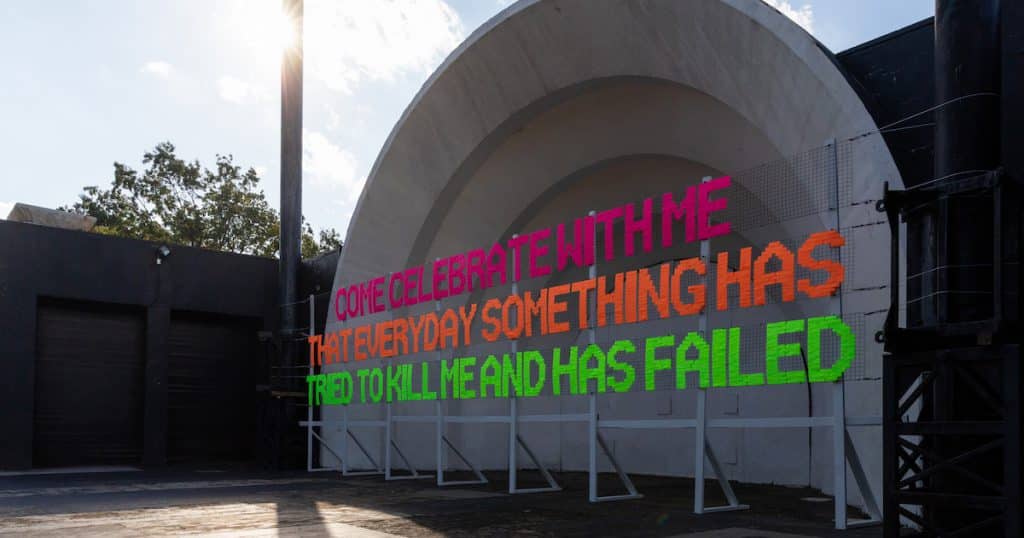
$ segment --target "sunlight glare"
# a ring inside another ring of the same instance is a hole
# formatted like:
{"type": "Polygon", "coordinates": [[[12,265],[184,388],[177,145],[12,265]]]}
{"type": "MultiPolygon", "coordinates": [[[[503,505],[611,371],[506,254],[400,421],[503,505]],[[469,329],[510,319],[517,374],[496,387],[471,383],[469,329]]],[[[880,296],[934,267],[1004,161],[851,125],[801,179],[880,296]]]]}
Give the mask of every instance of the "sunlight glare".
{"type": "Polygon", "coordinates": [[[297,33],[294,22],[288,15],[283,12],[280,0],[263,0],[236,4],[230,15],[229,23],[231,34],[248,49],[260,56],[267,54],[273,54],[277,55],[297,45],[297,33]]]}
{"type": "Polygon", "coordinates": [[[274,28],[270,37],[276,49],[283,52],[297,45],[295,22],[286,14],[279,9],[274,15],[274,19],[271,24],[274,28]]]}

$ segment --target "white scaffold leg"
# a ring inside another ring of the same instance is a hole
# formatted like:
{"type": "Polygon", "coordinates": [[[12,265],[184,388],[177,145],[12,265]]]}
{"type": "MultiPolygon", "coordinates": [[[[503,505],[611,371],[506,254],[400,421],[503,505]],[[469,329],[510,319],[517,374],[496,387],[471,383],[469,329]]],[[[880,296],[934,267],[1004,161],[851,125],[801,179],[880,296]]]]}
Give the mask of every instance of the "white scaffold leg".
{"type": "Polygon", "coordinates": [[[697,410],[695,434],[695,455],[694,514],[701,514],[749,509],[748,505],[740,504],[737,497],[725,475],[713,448],[706,438],[706,390],[702,388],[697,395],[697,410]],[[727,500],[728,505],[712,507],[705,506],[705,461],[710,464],[713,472],[727,500]]]}
{"type": "Polygon", "coordinates": [[[721,466],[710,443],[705,440],[705,450],[706,458],[712,469],[721,488],[727,499],[727,505],[714,507],[703,507],[702,512],[697,513],[709,513],[730,511],[745,510],[749,509],[748,505],[739,503],[738,499],[729,482],[725,476],[721,466]]]}
{"type": "Polygon", "coordinates": [[[878,525],[882,524],[882,514],[875,496],[871,488],[865,472],[851,438],[847,431],[845,435],[846,451],[846,457],[868,512],[869,519],[855,519],[847,521],[847,528],[856,528],[865,526],[878,525]]]}
{"type": "Polygon", "coordinates": [[[602,502],[642,498],[627,474],[609,449],[598,428],[598,418],[596,408],[596,394],[590,393],[589,445],[589,502],[602,502]],[[612,464],[620,480],[627,490],[627,494],[604,496],[598,496],[597,452],[599,447],[612,464]]]}
{"type": "MultiPolygon", "coordinates": [[[[517,454],[518,454],[517,442],[518,436],[518,414],[516,398],[513,396],[509,401],[509,416],[510,420],[509,425],[508,468],[509,476],[509,494],[514,494],[518,492],[517,474],[518,470],[517,454]]],[[[515,348],[513,345],[513,355],[515,348]]]]}
{"type": "Polygon", "coordinates": [[[342,465],[343,461],[340,455],[336,452],[333,449],[321,436],[314,431],[311,431],[311,435],[320,443],[320,446],[327,450],[337,461],[338,465],[334,467],[330,467],[322,466],[318,468],[314,468],[310,465],[308,471],[311,472],[318,472],[331,471],[338,472],[342,470],[342,465]]]}
{"type": "Polygon", "coordinates": [[[437,399],[435,409],[435,430],[435,473],[437,486],[442,486],[444,481],[444,452],[442,439],[444,436],[444,419],[442,402],[437,399]]]}
{"type": "Polygon", "coordinates": [[[419,473],[415,468],[401,450],[394,438],[393,434],[393,430],[395,419],[392,413],[392,406],[389,402],[386,406],[386,415],[385,466],[385,481],[404,480],[423,479],[432,478],[434,475],[419,473]],[[392,450],[397,454],[402,461],[406,469],[410,474],[397,476],[392,474],[392,450]]]}
{"type": "Polygon", "coordinates": [[[520,488],[510,489],[510,494],[520,494],[562,491],[562,489],[546,467],[542,464],[522,438],[517,435],[516,442],[525,452],[547,483],[548,487],[520,488]]]}
{"type": "MultiPolygon", "coordinates": [[[[376,470],[359,470],[355,471],[351,470],[346,459],[343,459],[343,467],[342,472],[343,476],[358,476],[377,475],[384,474],[384,469],[359,440],[351,429],[345,428],[344,434],[346,434],[348,438],[352,440],[360,451],[376,470]]],[[[343,445],[343,453],[347,455],[347,439],[343,445]]]]}
{"type": "MultiPolygon", "coordinates": [[[[517,399],[513,396],[509,401],[509,461],[508,465],[509,475],[509,494],[522,494],[561,491],[561,487],[555,480],[548,470],[540,461],[518,433],[518,412],[517,399]],[[518,488],[518,452],[519,446],[523,449],[547,483],[548,487],[518,488]]],[[[515,346],[513,346],[513,354],[515,351],[515,346]]]]}
{"type": "MultiPolygon", "coordinates": [[[[694,455],[695,472],[694,481],[694,514],[701,514],[727,511],[746,510],[749,506],[740,504],[720,465],[712,447],[707,438],[707,390],[703,387],[699,387],[697,396],[694,455]],[[727,500],[728,504],[724,506],[710,507],[705,506],[705,461],[711,464],[712,469],[727,500]]],[[[700,242],[700,260],[707,265],[711,265],[710,246],[710,240],[705,239],[700,242]]],[[[706,338],[708,334],[708,313],[706,309],[702,309],[698,318],[699,331],[706,338]]],[[[701,179],[702,184],[711,181],[711,176],[706,176],[701,179]]],[[[703,224],[710,225],[710,218],[703,224]]],[[[707,284],[706,276],[701,279],[707,284]]]]}
{"type": "Polygon", "coordinates": [[[444,480],[443,475],[443,468],[438,475],[438,486],[471,485],[487,484],[489,480],[448,440],[446,436],[442,435],[441,439],[445,446],[449,449],[466,465],[470,468],[477,478],[474,480],[466,480],[452,481],[444,480]]]}
{"type": "Polygon", "coordinates": [[[300,421],[300,426],[304,426],[308,428],[307,466],[307,472],[338,472],[343,470],[344,464],[344,460],[314,428],[322,428],[326,426],[325,422],[309,420],[307,421],[300,421]],[[314,439],[322,448],[327,450],[334,458],[338,462],[336,466],[328,466],[314,467],[312,462],[314,439]]]}
{"type": "Polygon", "coordinates": [[[840,531],[847,528],[846,448],[845,397],[843,382],[833,383],[833,478],[834,500],[834,512],[835,528],[840,531]]]}

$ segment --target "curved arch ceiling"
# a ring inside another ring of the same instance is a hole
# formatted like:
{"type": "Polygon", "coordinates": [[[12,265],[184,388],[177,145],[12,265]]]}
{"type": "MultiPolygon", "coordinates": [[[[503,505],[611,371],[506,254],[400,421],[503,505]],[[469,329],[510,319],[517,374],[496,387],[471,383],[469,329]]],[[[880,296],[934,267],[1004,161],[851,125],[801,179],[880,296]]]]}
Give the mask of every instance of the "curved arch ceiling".
{"type": "MultiPolygon", "coordinates": [[[[789,20],[757,0],[550,0],[519,2],[489,21],[454,52],[426,83],[394,129],[376,161],[353,216],[335,279],[335,288],[496,241],[519,225],[564,211],[570,221],[579,207],[606,208],[609,200],[628,201],[666,190],[667,169],[693,183],[702,175],[734,171],[821,145],[832,138],[872,131],[875,127],[859,98],[813,39],[789,20]],[[598,172],[603,163],[614,163],[622,181],[604,179],[573,197],[559,196],[582,170],[598,172]]],[[[883,179],[898,183],[900,178],[885,145],[877,137],[857,146],[854,191],[879,192],[883,179]]]]}

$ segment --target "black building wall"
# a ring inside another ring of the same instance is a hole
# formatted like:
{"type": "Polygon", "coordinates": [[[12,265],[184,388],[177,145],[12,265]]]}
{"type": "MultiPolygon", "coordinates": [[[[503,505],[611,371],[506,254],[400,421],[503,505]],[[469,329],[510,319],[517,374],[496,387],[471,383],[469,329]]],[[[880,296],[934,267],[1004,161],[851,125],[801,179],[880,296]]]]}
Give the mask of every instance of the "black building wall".
{"type": "MultiPolygon", "coordinates": [[[[52,323],[53,304],[103,311],[118,311],[139,318],[142,335],[141,402],[142,464],[164,464],[168,459],[168,416],[187,422],[201,416],[197,407],[175,406],[183,394],[191,394],[194,401],[220,405],[216,383],[222,383],[227,394],[245,398],[253,396],[262,358],[256,330],[274,330],[277,322],[276,292],[277,260],[171,245],[172,253],[158,266],[155,243],[0,220],[0,410],[0,469],[32,468],[36,393],[37,343],[58,344],[63,332],[61,323],[52,323]],[[195,321],[213,318],[225,321],[211,339],[234,337],[252,358],[252,368],[231,377],[223,364],[224,380],[197,379],[180,370],[190,360],[199,368],[220,355],[217,349],[181,349],[181,335],[189,336],[189,326],[203,330],[195,321]],[[40,304],[45,312],[46,330],[56,334],[39,334],[40,304]],[[183,357],[169,373],[168,356],[183,357]]],[[[236,439],[239,445],[250,443],[252,439],[236,439]]]]}
{"type": "MultiPolygon", "coordinates": [[[[851,85],[859,95],[878,126],[883,127],[935,106],[934,49],[934,32],[933,19],[929,18],[836,54],[836,58],[851,85]]],[[[934,114],[929,112],[900,123],[883,134],[906,186],[918,184],[933,177],[934,161],[934,114]]]]}

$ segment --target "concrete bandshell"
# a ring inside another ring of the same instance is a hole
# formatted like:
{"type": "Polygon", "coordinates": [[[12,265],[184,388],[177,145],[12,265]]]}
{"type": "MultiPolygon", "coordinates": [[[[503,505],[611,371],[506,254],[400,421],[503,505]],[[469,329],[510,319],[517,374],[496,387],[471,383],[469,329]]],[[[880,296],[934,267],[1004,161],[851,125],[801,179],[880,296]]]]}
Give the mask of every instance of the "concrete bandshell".
{"type": "MultiPolygon", "coordinates": [[[[859,98],[818,43],[791,21],[758,0],[525,0],[512,5],[476,31],[429,78],[396,125],[376,161],[352,217],[333,290],[444,256],[487,245],[514,233],[574,219],[583,208],[599,209],[664,191],[674,177],[690,185],[704,175],[728,173],[876,129],[859,98]],[[612,173],[631,178],[616,182],[612,173]]],[[[803,438],[790,432],[718,432],[712,437],[735,451],[734,479],[830,486],[827,432],[815,432],[822,448],[808,453],[803,438]],[[775,452],[801,455],[802,461],[770,466],[762,462],[764,446],[775,452]]],[[[883,182],[902,183],[881,137],[868,135],[854,145],[852,185],[855,200],[878,199],[883,182]]],[[[692,446],[692,432],[673,439],[669,447],[621,440],[633,453],[625,465],[637,471],[692,475],[692,457],[673,460],[666,451],[678,454],[692,446]]],[[[585,454],[584,430],[568,424],[543,435],[556,440],[538,450],[544,459],[566,469],[581,468],[578,454],[585,454]]],[[[487,448],[502,426],[456,430],[452,438],[481,450],[470,451],[488,468],[501,467],[502,456],[487,448]]],[[[751,410],[773,405],[773,415],[805,413],[805,403],[785,390],[770,387],[758,395],[742,395],[751,410]]],[[[635,411],[655,413],[692,409],[693,394],[632,394],[635,411]]],[[[876,414],[880,403],[877,382],[863,382],[850,390],[866,397],[848,401],[848,413],[876,414]]],[[[501,413],[504,403],[492,401],[454,403],[449,412],[501,413]]],[[[863,208],[845,213],[840,227],[848,228],[878,217],[863,208]]],[[[712,407],[735,407],[740,414],[740,393],[725,391],[712,397],[712,407]]],[[[586,402],[529,403],[538,409],[574,411],[586,402]]],[[[423,444],[429,431],[402,432],[407,441],[423,444]]],[[[822,214],[799,227],[834,227],[822,214]]],[[[867,456],[869,472],[880,476],[880,457],[867,456]]],[[[393,316],[391,312],[359,318],[354,326],[393,316]]],[[[865,305],[884,301],[884,293],[864,296],[865,305]]],[[[322,415],[328,420],[341,414],[338,408],[326,408],[322,415]]],[[[432,305],[420,305],[403,314],[432,310],[432,305]]],[[[346,326],[330,319],[328,332],[346,326]]],[[[887,264],[887,246],[877,262],[887,264]]],[[[873,241],[887,245],[888,234],[873,241]]],[[[830,401],[820,386],[820,401],[830,401]]],[[[458,301],[479,301],[466,295],[458,301]]]]}

